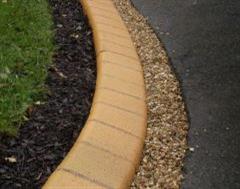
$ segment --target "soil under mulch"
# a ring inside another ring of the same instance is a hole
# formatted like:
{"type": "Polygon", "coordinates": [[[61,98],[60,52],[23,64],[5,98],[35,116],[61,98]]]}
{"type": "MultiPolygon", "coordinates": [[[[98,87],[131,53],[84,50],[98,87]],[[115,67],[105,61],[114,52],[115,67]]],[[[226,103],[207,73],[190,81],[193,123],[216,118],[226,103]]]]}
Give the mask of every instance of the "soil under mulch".
{"type": "Polygon", "coordinates": [[[28,110],[29,120],[21,126],[18,136],[14,138],[6,136],[0,136],[0,188],[8,189],[9,188],[22,188],[26,189],[31,188],[40,188],[59,163],[60,163],[72,146],[83,126],[89,114],[95,87],[96,73],[96,63],[91,31],[86,18],[83,14],[82,8],[78,0],[70,0],[66,1],[58,0],[48,0],[52,9],[56,32],[55,41],[57,48],[53,58],[54,63],[49,72],[46,84],[49,91],[43,104],[39,103],[28,110]]]}

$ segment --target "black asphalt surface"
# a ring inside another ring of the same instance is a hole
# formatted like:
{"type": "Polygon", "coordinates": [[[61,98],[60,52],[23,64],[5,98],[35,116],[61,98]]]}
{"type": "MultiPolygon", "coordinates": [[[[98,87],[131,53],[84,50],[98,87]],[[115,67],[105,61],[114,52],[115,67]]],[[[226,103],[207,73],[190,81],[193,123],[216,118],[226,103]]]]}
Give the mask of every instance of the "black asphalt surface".
{"type": "Polygon", "coordinates": [[[240,189],[240,0],[132,0],[136,8],[144,15],[148,17],[151,24],[164,44],[172,63],[174,69],[181,82],[183,92],[190,119],[189,146],[194,147],[194,152],[187,155],[184,168],[185,176],[185,180],[182,187],[184,189],[240,189]]]}

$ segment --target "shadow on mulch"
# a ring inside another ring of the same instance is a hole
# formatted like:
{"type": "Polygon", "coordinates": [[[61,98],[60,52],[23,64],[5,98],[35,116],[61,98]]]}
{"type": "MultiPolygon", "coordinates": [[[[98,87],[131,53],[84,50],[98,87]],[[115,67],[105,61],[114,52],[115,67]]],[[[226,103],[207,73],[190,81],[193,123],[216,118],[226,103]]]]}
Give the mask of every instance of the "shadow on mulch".
{"type": "Polygon", "coordinates": [[[21,126],[18,136],[15,138],[4,136],[0,136],[0,188],[22,188],[26,189],[31,188],[40,188],[64,157],[70,149],[78,136],[89,114],[95,87],[96,73],[96,63],[91,31],[86,18],[83,14],[82,8],[78,0],[70,0],[66,1],[58,0],[48,0],[52,9],[56,33],[55,40],[57,48],[53,59],[54,63],[49,70],[49,74],[46,83],[49,91],[44,104],[36,105],[30,108],[28,112],[30,115],[28,121],[21,126]]]}

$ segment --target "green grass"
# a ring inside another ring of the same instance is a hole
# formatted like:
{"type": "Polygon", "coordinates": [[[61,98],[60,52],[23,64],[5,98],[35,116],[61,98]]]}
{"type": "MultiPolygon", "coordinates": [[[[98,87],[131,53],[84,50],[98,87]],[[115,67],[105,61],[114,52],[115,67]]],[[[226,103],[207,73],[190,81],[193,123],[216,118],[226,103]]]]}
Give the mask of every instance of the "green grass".
{"type": "Polygon", "coordinates": [[[10,135],[16,135],[19,126],[22,122],[26,111],[28,107],[41,97],[41,95],[44,90],[44,82],[46,78],[48,64],[51,64],[51,60],[53,49],[53,44],[52,19],[47,1],[48,0],[0,0],[0,133],[6,133],[10,135]]]}

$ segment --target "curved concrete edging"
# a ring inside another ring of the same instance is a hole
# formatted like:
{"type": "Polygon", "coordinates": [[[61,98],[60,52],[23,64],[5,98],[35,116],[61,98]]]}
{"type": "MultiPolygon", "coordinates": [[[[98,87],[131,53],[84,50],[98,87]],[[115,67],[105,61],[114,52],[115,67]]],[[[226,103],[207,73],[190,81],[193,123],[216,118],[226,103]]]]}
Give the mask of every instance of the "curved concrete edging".
{"type": "Polygon", "coordinates": [[[145,89],[142,68],[139,59],[128,32],[112,1],[110,0],[80,0],[83,6],[93,30],[95,47],[97,56],[97,80],[95,93],[90,115],[79,137],[69,153],[53,174],[52,174],[43,188],[47,189],[58,188],[78,188],[91,189],[96,188],[115,189],[121,189],[129,187],[140,160],[146,132],[147,113],[145,99],[145,89]]]}

